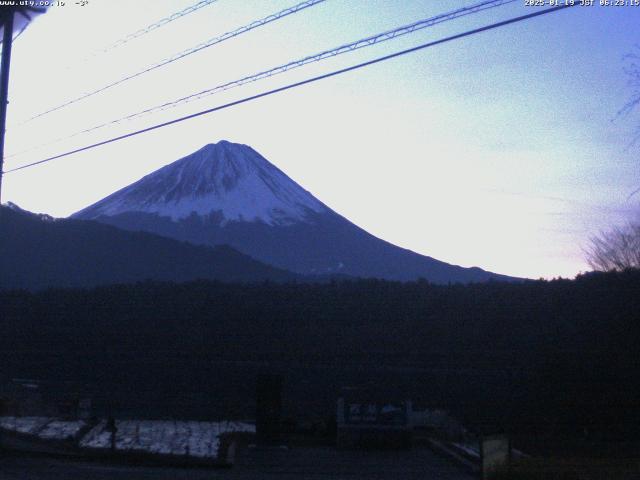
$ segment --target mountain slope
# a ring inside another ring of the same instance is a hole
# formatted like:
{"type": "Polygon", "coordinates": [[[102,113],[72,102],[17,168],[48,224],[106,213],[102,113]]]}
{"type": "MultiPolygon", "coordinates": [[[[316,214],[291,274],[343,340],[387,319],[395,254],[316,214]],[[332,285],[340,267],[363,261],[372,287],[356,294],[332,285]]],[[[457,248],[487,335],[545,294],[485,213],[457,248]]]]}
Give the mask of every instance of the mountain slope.
{"type": "Polygon", "coordinates": [[[257,221],[270,225],[284,225],[303,220],[308,213],[326,213],[329,209],[294,182],[281,171],[249,147],[224,141],[217,144],[210,144],[190,155],[158,170],[131,185],[120,190],[72,216],[78,218],[97,218],[101,216],[114,216],[132,211],[156,214],[177,221],[194,214],[207,217],[213,211],[218,213],[222,224],[230,221],[243,222],[257,221]]]}
{"type": "Polygon", "coordinates": [[[405,280],[424,278],[435,283],[485,281],[491,279],[511,279],[476,268],[465,268],[449,264],[393,245],[371,235],[324,205],[249,146],[222,141],[204,147],[196,152],[156,171],[73,215],[74,218],[95,220],[130,230],[149,231],[191,243],[211,245],[227,244],[263,262],[302,274],[326,274],[339,273],[353,276],[405,280]]]}
{"type": "Polygon", "coordinates": [[[184,281],[198,279],[207,279],[225,281],[284,281],[296,278],[294,274],[265,265],[227,246],[211,247],[193,245],[145,232],[131,232],[95,222],[65,219],[55,219],[46,215],[35,215],[12,206],[0,206],[0,251],[5,252],[0,258],[0,288],[20,288],[35,289],[49,287],[82,287],[118,283],[127,283],[146,280],[184,281]]]}

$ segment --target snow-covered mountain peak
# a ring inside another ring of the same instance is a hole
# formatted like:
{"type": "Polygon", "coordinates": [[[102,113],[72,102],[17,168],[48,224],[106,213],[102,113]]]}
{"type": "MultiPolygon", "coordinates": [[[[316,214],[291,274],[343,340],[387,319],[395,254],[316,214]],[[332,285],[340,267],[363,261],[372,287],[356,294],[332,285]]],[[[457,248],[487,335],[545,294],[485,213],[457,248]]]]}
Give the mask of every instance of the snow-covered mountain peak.
{"type": "Polygon", "coordinates": [[[194,214],[205,216],[212,214],[221,214],[223,222],[232,221],[260,221],[271,225],[292,223],[306,220],[311,212],[320,213],[329,209],[249,146],[222,140],[216,144],[208,144],[199,150],[148,175],[74,215],[83,218],[96,218],[102,216],[113,216],[128,212],[139,212],[152,213],[178,220],[194,214]]]}

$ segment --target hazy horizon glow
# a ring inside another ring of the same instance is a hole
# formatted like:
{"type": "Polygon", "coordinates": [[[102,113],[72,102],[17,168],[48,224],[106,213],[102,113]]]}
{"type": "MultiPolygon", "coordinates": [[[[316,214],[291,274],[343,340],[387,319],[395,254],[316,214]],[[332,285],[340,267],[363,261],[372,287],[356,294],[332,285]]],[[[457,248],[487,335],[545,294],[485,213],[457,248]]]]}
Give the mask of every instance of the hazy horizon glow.
{"type": "MultiPolygon", "coordinates": [[[[636,114],[620,117],[616,115],[631,94],[623,69],[625,56],[639,41],[640,7],[595,7],[574,8],[467,38],[110,145],[5,176],[2,198],[29,210],[66,217],[139,178],[208,144],[224,139],[252,146],[318,199],[365,230],[392,243],[447,262],[516,276],[541,277],[570,276],[588,269],[582,253],[589,237],[637,214],[640,195],[628,197],[640,184],[637,146],[629,146],[640,120],[636,114]]],[[[87,55],[144,26],[193,3],[189,0],[90,0],[86,6],[55,7],[38,19],[14,42],[5,169],[298,80],[472,28],[533,11],[523,1],[455,21],[162,112],[13,157],[14,153],[75,131],[363,37],[476,2],[468,1],[332,0],[230,40],[25,125],[19,123],[34,114],[210,38],[297,3],[293,0],[219,1],[103,55],[81,62],[87,55]]]]}

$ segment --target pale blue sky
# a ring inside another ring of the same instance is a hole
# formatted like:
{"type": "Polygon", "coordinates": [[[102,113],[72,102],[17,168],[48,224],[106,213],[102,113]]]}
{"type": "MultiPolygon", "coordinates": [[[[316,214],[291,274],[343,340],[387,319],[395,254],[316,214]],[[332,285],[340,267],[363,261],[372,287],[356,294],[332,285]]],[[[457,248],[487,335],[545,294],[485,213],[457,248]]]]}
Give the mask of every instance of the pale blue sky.
{"type": "MultiPolygon", "coordinates": [[[[32,210],[64,217],[207,143],[224,139],[249,144],[329,206],[373,234],[401,246],[454,264],[475,265],[500,273],[532,277],[572,276],[587,269],[582,252],[589,236],[634,214],[640,198],[626,199],[640,184],[638,147],[628,149],[639,115],[615,119],[630,93],[623,70],[623,56],[639,43],[640,7],[577,7],[442,45],[318,83],[44,165],[6,175],[2,198],[32,210]]],[[[292,0],[221,0],[106,54],[81,62],[88,54],[145,25],[192,4],[195,0],[92,0],[83,8],[70,1],[37,19],[14,44],[7,155],[81,129],[378,32],[476,2],[465,0],[428,1],[388,0],[332,0],[213,47],[24,126],[18,126],[25,118],[200,42],[296,3],[292,0]]],[[[439,26],[173,109],[7,159],[6,169],[68,149],[297,80],[533,10],[523,1],[439,26]]]]}

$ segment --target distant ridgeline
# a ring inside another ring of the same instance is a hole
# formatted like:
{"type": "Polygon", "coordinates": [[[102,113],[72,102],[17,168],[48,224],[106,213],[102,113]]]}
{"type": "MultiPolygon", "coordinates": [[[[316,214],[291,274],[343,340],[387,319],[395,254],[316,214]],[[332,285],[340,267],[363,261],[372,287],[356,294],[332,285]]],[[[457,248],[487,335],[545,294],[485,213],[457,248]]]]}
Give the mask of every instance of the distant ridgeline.
{"type": "Polygon", "coordinates": [[[257,261],[225,245],[213,247],[193,245],[145,232],[131,232],[95,222],[56,218],[23,210],[13,204],[0,207],[0,267],[0,289],[18,288],[39,289],[50,287],[87,287],[118,283],[131,283],[148,279],[172,281],[183,281],[199,279],[224,280],[231,282],[262,281],[266,280],[279,281],[293,280],[299,276],[257,261]]]}
{"type": "Polygon", "coordinates": [[[275,284],[234,285],[211,282],[169,283],[145,283],[80,290],[49,290],[36,293],[0,291],[0,364],[5,374],[16,377],[74,380],[93,385],[95,403],[128,414],[206,418],[251,417],[255,411],[255,378],[261,372],[283,374],[285,417],[313,416],[323,419],[335,413],[335,403],[341,387],[366,384],[383,385],[406,392],[416,405],[439,406],[454,410],[471,426],[490,425],[518,430],[602,431],[609,435],[637,435],[640,424],[640,364],[637,360],[637,347],[640,343],[640,271],[620,273],[591,274],[568,280],[440,286],[420,281],[406,284],[369,280],[315,284],[275,284]]]}

